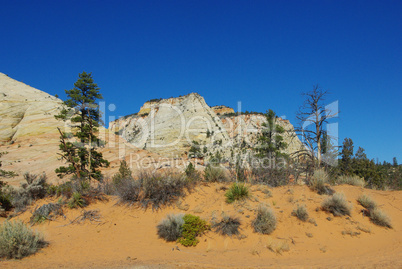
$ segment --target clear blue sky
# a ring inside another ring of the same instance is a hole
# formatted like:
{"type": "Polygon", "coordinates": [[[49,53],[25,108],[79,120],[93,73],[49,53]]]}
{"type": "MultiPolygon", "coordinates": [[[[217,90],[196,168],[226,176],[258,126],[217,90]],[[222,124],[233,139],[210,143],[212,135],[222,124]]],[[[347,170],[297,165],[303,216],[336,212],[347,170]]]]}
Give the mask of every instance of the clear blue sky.
{"type": "Polygon", "coordinates": [[[224,104],[235,108],[238,101],[242,102],[243,110],[264,111],[270,108],[295,123],[295,113],[303,101],[301,92],[311,90],[316,83],[333,92],[328,99],[328,103],[338,100],[340,109],[339,127],[340,143],[346,137],[352,138],[356,148],[362,145],[369,157],[391,162],[394,155],[402,162],[401,102],[402,98],[402,41],[402,1],[172,1],[2,1],[0,12],[0,71],[43,91],[65,98],[64,89],[71,89],[81,71],[91,72],[107,103],[116,105],[115,117],[135,113],[145,101],[154,98],[163,98],[197,92],[204,96],[209,105],[224,104]]]}

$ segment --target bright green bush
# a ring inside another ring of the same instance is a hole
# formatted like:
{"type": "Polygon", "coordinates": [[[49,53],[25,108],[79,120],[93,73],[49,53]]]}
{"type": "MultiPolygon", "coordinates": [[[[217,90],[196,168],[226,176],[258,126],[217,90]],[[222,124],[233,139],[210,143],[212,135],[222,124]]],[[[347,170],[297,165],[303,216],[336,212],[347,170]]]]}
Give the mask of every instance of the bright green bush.
{"type": "Polygon", "coordinates": [[[184,246],[195,246],[197,245],[199,241],[196,237],[204,233],[205,231],[210,230],[210,226],[206,221],[201,219],[200,217],[189,214],[187,214],[183,217],[184,223],[182,227],[182,235],[178,240],[178,242],[182,244],[184,246]]]}

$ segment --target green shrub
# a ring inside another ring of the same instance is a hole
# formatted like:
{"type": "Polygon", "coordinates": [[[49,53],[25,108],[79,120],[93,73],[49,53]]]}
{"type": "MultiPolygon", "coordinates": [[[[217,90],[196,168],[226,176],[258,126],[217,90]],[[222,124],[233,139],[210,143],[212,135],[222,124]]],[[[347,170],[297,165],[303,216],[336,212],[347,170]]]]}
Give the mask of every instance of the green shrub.
{"type": "Polygon", "coordinates": [[[311,190],[316,191],[319,195],[325,194],[332,195],[334,192],[327,184],[329,180],[329,176],[325,170],[323,169],[317,169],[319,170],[315,170],[313,175],[311,179],[309,180],[308,184],[311,190]]]}
{"type": "Polygon", "coordinates": [[[390,219],[384,212],[377,208],[375,208],[371,210],[369,215],[372,222],[377,225],[382,226],[389,228],[392,228],[391,221],[390,219]]]}
{"type": "Polygon", "coordinates": [[[11,187],[7,185],[8,184],[0,180],[0,210],[2,209],[6,211],[7,211],[11,210],[13,206],[12,203],[12,191],[11,187]]]}
{"type": "Polygon", "coordinates": [[[241,183],[233,183],[231,187],[229,188],[225,194],[227,203],[232,203],[237,200],[242,200],[247,198],[248,196],[249,198],[249,190],[247,186],[245,184],[241,183]]]}
{"type": "Polygon", "coordinates": [[[187,214],[183,217],[184,223],[182,227],[182,235],[178,240],[178,242],[182,244],[184,246],[195,246],[197,245],[199,241],[197,238],[197,236],[201,235],[206,231],[210,229],[210,225],[204,220],[203,221],[200,217],[189,214],[187,214]]]}
{"type": "Polygon", "coordinates": [[[335,181],[333,182],[339,185],[346,184],[355,186],[364,187],[365,186],[365,182],[364,179],[356,175],[342,175],[338,177],[337,177],[335,181]]]}
{"type": "Polygon", "coordinates": [[[204,170],[204,180],[208,182],[223,182],[227,181],[227,177],[223,168],[218,164],[208,164],[204,170]]]}
{"type": "Polygon", "coordinates": [[[131,170],[128,166],[126,161],[124,160],[120,162],[119,172],[114,175],[112,179],[113,183],[116,185],[118,185],[122,179],[133,179],[131,170]]]}
{"type": "Polygon", "coordinates": [[[322,205],[322,209],[333,214],[335,216],[349,215],[350,217],[350,208],[345,199],[344,195],[340,193],[337,193],[323,201],[322,205]]]}
{"type": "Polygon", "coordinates": [[[211,226],[216,229],[214,231],[222,235],[226,235],[230,236],[234,235],[238,235],[240,234],[239,230],[241,223],[239,218],[230,216],[224,215],[220,221],[216,223],[215,223],[211,226]]]}
{"type": "Polygon", "coordinates": [[[258,209],[256,219],[252,222],[252,226],[254,227],[255,232],[263,234],[270,234],[276,229],[276,225],[277,221],[274,212],[270,209],[264,206],[260,206],[258,209]]]}
{"type": "Polygon", "coordinates": [[[194,165],[190,162],[186,168],[185,173],[188,180],[193,182],[200,181],[201,177],[200,173],[195,169],[194,165]]]}
{"type": "Polygon", "coordinates": [[[87,204],[86,200],[84,198],[81,193],[77,192],[74,192],[71,197],[67,204],[69,208],[75,208],[79,207],[81,208],[86,206],[87,204]]]}
{"type": "Polygon", "coordinates": [[[306,221],[308,220],[309,216],[309,215],[305,206],[303,204],[302,206],[298,205],[297,204],[297,208],[293,210],[292,215],[296,216],[299,219],[305,222],[306,221]]]}
{"type": "Polygon", "coordinates": [[[48,244],[44,240],[42,235],[36,231],[33,231],[22,222],[20,221],[4,221],[0,226],[0,257],[4,258],[13,259],[11,258],[19,259],[32,254],[36,252],[41,248],[42,248],[48,244]]]}
{"type": "Polygon", "coordinates": [[[30,221],[31,224],[39,223],[43,222],[47,220],[53,220],[56,216],[63,215],[63,213],[62,208],[60,204],[50,203],[43,205],[35,210],[32,214],[30,221]]]}
{"type": "Polygon", "coordinates": [[[371,197],[364,195],[360,195],[357,200],[361,206],[362,205],[365,208],[370,211],[371,210],[375,209],[377,206],[376,202],[370,198],[371,197]]]}
{"type": "Polygon", "coordinates": [[[167,241],[175,241],[181,237],[184,221],[183,216],[184,218],[184,214],[170,214],[172,215],[167,215],[167,217],[160,222],[157,227],[157,232],[159,237],[164,239],[167,241]]]}

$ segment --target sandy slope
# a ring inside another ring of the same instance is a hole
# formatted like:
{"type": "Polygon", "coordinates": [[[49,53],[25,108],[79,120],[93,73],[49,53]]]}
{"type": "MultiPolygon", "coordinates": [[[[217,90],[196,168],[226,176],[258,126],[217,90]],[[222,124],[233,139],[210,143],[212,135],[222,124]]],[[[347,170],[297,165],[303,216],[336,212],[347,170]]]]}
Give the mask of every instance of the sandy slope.
{"type": "MultiPolygon", "coordinates": [[[[81,213],[81,209],[65,211],[67,219],[60,218],[55,221],[34,226],[43,232],[51,245],[35,255],[19,261],[0,261],[0,268],[112,268],[116,267],[131,268],[152,268],[169,267],[196,268],[385,268],[402,268],[402,232],[401,228],[402,214],[402,191],[392,192],[377,191],[348,186],[335,187],[337,192],[343,192],[352,206],[352,217],[335,217],[317,209],[325,197],[312,192],[305,186],[290,186],[271,189],[272,197],[268,198],[262,191],[265,187],[251,186],[253,197],[246,202],[229,205],[224,202],[224,184],[200,185],[189,195],[184,198],[180,206],[176,204],[155,212],[135,207],[118,206],[112,196],[108,202],[98,202],[85,209],[100,209],[102,223],[67,224],[81,213]],[[222,211],[241,217],[243,239],[220,236],[211,231],[200,238],[200,242],[196,247],[186,248],[175,243],[167,243],[156,236],[156,225],[167,213],[176,212],[194,213],[210,221],[213,215],[219,217],[222,211]],[[362,193],[369,194],[392,219],[393,229],[386,229],[373,224],[360,213],[362,208],[355,200],[362,193]],[[253,232],[251,225],[256,209],[260,203],[265,203],[275,210],[278,220],[277,229],[270,235],[259,235],[253,232]],[[302,222],[290,215],[296,204],[306,204],[311,218],[315,219],[317,225],[302,222]],[[280,244],[286,242],[289,246],[289,251],[278,255],[267,248],[271,245],[280,244]],[[358,236],[343,235],[342,231],[360,232],[358,236]],[[371,231],[367,233],[357,229],[358,226],[371,231]],[[313,237],[308,237],[305,233],[311,233],[313,237]],[[330,215],[332,220],[326,220],[330,215]]],[[[32,214],[28,211],[17,218],[27,221],[32,214]]]]}

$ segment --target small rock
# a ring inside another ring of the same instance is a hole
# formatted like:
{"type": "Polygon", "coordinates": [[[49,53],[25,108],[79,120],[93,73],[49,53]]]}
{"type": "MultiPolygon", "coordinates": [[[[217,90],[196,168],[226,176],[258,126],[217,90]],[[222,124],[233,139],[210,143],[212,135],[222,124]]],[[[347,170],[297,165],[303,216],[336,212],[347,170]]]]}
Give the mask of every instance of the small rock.
{"type": "Polygon", "coordinates": [[[330,217],[325,218],[329,221],[332,221],[332,218],[330,217]]]}

